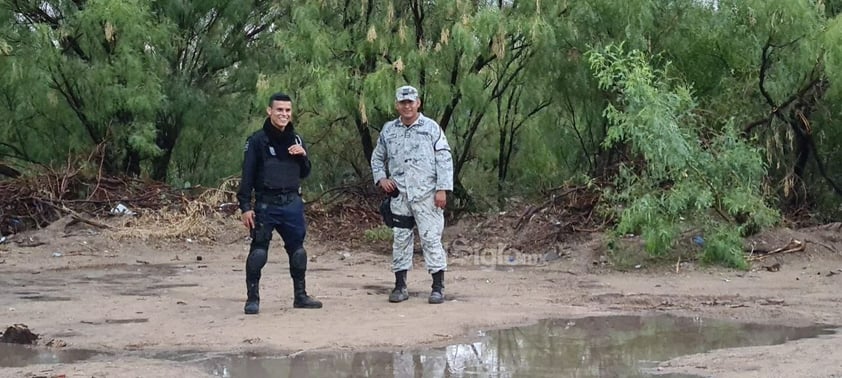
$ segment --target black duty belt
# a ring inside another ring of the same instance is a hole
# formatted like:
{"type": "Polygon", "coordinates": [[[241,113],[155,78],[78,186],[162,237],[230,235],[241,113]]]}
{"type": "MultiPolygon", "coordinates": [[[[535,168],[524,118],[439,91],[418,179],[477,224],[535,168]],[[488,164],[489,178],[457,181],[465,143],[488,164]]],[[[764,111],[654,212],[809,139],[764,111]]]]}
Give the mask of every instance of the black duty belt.
{"type": "Polygon", "coordinates": [[[293,191],[276,191],[260,193],[256,196],[256,202],[272,205],[284,206],[294,201],[300,195],[297,189],[293,191]]]}

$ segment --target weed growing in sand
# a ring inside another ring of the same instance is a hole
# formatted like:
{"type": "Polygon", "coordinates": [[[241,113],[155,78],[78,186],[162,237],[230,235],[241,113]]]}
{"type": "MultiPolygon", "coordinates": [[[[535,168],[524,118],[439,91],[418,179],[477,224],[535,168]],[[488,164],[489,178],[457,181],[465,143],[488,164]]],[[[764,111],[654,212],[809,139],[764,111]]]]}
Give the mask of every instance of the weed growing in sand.
{"type": "Polygon", "coordinates": [[[382,241],[390,240],[392,237],[392,229],[384,225],[374,228],[366,230],[364,234],[365,240],[369,242],[382,241]]]}

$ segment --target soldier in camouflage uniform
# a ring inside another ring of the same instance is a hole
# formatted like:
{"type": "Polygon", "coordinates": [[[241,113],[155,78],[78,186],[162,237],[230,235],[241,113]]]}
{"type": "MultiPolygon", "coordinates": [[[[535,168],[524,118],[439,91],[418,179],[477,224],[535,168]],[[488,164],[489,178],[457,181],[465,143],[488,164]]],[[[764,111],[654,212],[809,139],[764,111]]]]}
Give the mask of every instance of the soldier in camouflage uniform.
{"type": "MultiPolygon", "coordinates": [[[[444,226],[443,212],[447,202],[447,191],[453,191],[453,168],[451,151],[443,131],[435,121],[419,113],[420,101],[417,89],[410,86],[404,86],[397,89],[396,98],[396,109],[400,116],[396,119],[385,124],[381,130],[378,141],[371,158],[371,164],[374,182],[388,193],[399,192],[391,201],[391,210],[394,215],[414,216],[422,246],[426,268],[432,276],[433,282],[429,303],[438,304],[444,302],[444,272],[447,268],[446,253],[442,244],[442,234],[444,226]]],[[[413,229],[394,227],[393,232],[393,251],[392,270],[395,275],[395,287],[389,297],[390,302],[401,302],[408,299],[406,280],[407,272],[412,267],[413,241],[413,229]]]]}

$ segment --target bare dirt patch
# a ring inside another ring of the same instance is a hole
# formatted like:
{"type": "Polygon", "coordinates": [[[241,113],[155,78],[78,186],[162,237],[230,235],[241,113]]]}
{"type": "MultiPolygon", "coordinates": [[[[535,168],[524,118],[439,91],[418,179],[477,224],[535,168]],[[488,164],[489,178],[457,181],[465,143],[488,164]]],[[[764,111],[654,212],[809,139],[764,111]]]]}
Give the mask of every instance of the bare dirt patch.
{"type": "MultiPolygon", "coordinates": [[[[330,217],[314,213],[307,245],[310,256],[307,290],[325,303],[323,310],[292,309],[292,289],[285,256],[275,242],[261,287],[261,313],[257,316],[244,316],[244,261],[248,248],[246,233],[235,217],[219,215],[191,223],[180,217],[116,217],[98,220],[112,226],[108,230],[68,218],[43,229],[10,235],[0,248],[0,327],[23,324],[55,347],[98,350],[111,354],[108,363],[97,361],[0,369],[0,376],[114,377],[147,375],[153,370],[157,376],[199,376],[205,373],[190,366],[152,358],[163,353],[265,351],[280,355],[311,351],[384,349],[447,344],[466,340],[477,330],[528,324],[541,319],[606,314],[654,312],[786,325],[842,324],[842,255],[838,224],[796,230],[778,229],[747,239],[747,248],[773,250],[797,239],[806,246],[799,252],[775,254],[754,262],[749,272],[702,266],[692,260],[666,264],[643,259],[618,271],[604,249],[601,234],[574,231],[557,212],[534,212],[531,222],[523,223],[526,208],[517,212],[466,218],[447,228],[445,239],[451,256],[446,281],[447,302],[437,307],[426,303],[431,281],[419,256],[409,276],[410,300],[400,304],[387,303],[387,294],[394,281],[389,269],[389,243],[385,240],[366,240],[360,228],[330,226],[330,217]]],[[[662,364],[662,371],[722,376],[830,376],[842,374],[842,352],[836,347],[838,336],[767,347],[756,347],[684,357],[662,364]]],[[[358,224],[372,228],[377,220],[360,214],[358,224]]]]}

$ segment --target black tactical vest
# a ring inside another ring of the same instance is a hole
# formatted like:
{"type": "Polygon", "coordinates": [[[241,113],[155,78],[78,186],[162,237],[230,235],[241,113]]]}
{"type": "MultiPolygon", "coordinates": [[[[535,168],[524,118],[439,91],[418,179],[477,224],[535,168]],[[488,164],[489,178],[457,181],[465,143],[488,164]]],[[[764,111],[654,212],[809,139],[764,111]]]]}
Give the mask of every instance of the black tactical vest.
{"type": "MultiPolygon", "coordinates": [[[[262,157],[258,171],[258,182],[261,187],[257,189],[257,193],[283,193],[298,192],[301,178],[302,170],[301,163],[298,158],[292,156],[288,153],[288,149],[292,144],[279,146],[269,143],[269,138],[264,133],[260,139],[260,147],[262,157]]],[[[301,144],[301,140],[296,134],[293,143],[297,144],[301,144]]]]}

